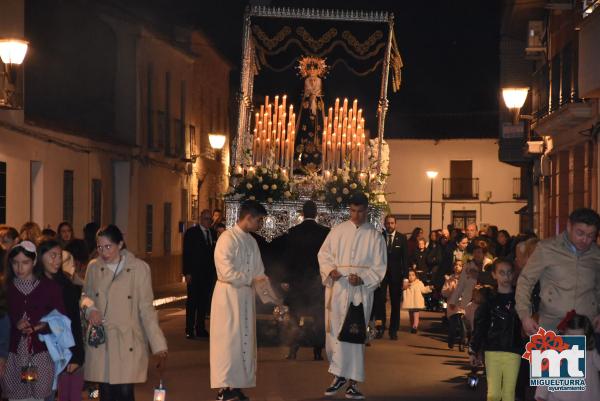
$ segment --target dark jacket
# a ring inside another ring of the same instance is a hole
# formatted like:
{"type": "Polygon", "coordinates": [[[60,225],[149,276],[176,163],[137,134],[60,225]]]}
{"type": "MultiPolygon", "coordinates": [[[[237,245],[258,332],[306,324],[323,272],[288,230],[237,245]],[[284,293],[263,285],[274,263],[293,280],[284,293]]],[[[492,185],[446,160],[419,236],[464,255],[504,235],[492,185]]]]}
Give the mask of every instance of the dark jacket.
{"type": "Polygon", "coordinates": [[[443,278],[444,275],[449,275],[453,274],[454,262],[454,253],[457,249],[457,244],[453,241],[447,245],[442,256],[441,264],[439,271],[439,275],[443,278]]]}
{"type": "Polygon", "coordinates": [[[70,279],[61,272],[59,272],[54,279],[62,288],[63,299],[66,315],[71,321],[71,330],[75,342],[75,346],[71,347],[72,356],[70,362],[83,366],[85,353],[84,349],[81,316],[79,307],[79,303],[82,292],[82,287],[73,283],[70,279]]]}
{"type": "Polygon", "coordinates": [[[318,224],[315,220],[309,219],[291,228],[288,233],[286,244],[286,269],[285,282],[289,283],[291,289],[316,280],[320,282],[320,269],[317,255],[330,230],[329,228],[318,224]]]}
{"type": "Polygon", "coordinates": [[[501,294],[494,292],[490,292],[485,302],[480,305],[475,314],[474,325],[474,329],[470,345],[471,350],[475,353],[483,351],[499,351],[515,353],[521,355],[524,351],[524,343],[521,337],[521,323],[515,309],[515,293],[505,294],[501,294]]]}
{"type": "MultiPolygon", "coordinates": [[[[396,231],[391,248],[388,249],[387,269],[385,278],[389,281],[397,283],[401,283],[404,279],[408,277],[408,271],[410,262],[409,258],[407,237],[403,234],[396,231]]],[[[387,245],[387,232],[384,230],[383,235],[387,245]]]]}
{"type": "Polygon", "coordinates": [[[216,279],[216,271],[214,259],[214,249],[216,241],[216,235],[210,228],[208,231],[211,236],[212,241],[212,245],[208,244],[201,227],[197,225],[186,230],[183,240],[183,266],[182,271],[183,275],[192,275],[192,282],[199,281],[208,285],[212,285],[216,279]]]}
{"type": "Polygon", "coordinates": [[[413,267],[417,270],[422,271],[426,274],[429,270],[427,266],[427,250],[426,248],[422,250],[417,249],[413,255],[411,261],[411,267],[413,267]]]}
{"type": "MultiPolygon", "coordinates": [[[[28,295],[24,295],[17,289],[13,283],[8,284],[7,296],[9,309],[10,324],[11,328],[10,333],[10,344],[9,351],[16,354],[21,332],[15,327],[26,312],[32,325],[38,325],[41,319],[55,309],[65,315],[65,311],[61,288],[57,283],[52,280],[43,277],[35,289],[28,295]]],[[[32,346],[34,354],[48,350],[46,345],[40,341],[38,335],[32,336],[32,346]]]]}
{"type": "Polygon", "coordinates": [[[441,263],[443,254],[441,245],[437,243],[430,243],[427,249],[427,266],[430,272],[437,272],[441,263]]]}

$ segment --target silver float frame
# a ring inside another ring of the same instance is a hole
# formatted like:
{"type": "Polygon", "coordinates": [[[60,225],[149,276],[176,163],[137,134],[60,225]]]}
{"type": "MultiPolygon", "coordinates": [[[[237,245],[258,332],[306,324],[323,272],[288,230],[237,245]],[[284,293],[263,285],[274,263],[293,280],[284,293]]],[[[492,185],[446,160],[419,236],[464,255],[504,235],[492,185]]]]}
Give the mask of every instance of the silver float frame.
{"type": "Polygon", "coordinates": [[[245,12],[242,39],[242,66],[240,74],[240,86],[238,102],[238,118],[235,138],[231,142],[231,153],[230,164],[232,168],[244,161],[244,150],[251,148],[252,138],[251,129],[251,118],[253,111],[252,99],[253,95],[254,75],[252,71],[252,46],[251,29],[253,17],[260,17],[284,19],[304,19],[311,20],[388,23],[388,32],[386,48],[383,62],[380,95],[378,103],[377,124],[378,149],[377,172],[381,173],[381,149],[384,136],[385,120],[389,104],[387,97],[389,78],[390,61],[394,21],[394,13],[382,11],[370,11],[315,9],[280,7],[272,7],[255,5],[247,7],[245,12]]]}

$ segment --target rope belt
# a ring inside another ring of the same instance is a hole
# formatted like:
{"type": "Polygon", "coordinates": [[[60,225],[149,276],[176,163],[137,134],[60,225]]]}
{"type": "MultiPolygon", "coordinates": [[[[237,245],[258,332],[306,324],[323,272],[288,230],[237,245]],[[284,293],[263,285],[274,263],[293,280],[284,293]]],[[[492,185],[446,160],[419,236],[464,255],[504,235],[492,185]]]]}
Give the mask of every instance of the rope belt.
{"type": "Polygon", "coordinates": [[[340,266],[336,266],[336,268],[354,268],[369,269],[370,267],[371,266],[357,265],[338,265],[340,266]]]}
{"type": "MultiPolygon", "coordinates": [[[[233,284],[227,281],[221,280],[222,279],[217,279],[217,281],[221,283],[226,284],[233,286],[233,284]]],[[[243,287],[247,287],[252,288],[252,285],[246,285],[248,284],[241,286],[243,287]]]]}

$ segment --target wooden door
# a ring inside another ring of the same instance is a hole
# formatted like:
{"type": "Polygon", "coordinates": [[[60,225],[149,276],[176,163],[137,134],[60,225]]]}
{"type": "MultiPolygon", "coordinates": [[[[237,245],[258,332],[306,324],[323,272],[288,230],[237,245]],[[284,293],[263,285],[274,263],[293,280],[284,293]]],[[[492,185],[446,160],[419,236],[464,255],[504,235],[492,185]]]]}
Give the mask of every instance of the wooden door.
{"type": "Polygon", "coordinates": [[[472,183],[472,160],[450,160],[450,179],[451,177],[450,193],[452,198],[470,198],[473,196],[472,183]]]}

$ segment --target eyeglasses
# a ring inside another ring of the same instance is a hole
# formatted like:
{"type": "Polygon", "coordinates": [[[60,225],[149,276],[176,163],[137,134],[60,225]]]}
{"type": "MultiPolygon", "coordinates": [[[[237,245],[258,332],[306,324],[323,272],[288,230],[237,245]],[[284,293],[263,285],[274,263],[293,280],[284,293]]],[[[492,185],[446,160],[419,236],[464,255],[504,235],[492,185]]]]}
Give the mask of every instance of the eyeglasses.
{"type": "Polygon", "coordinates": [[[48,252],[48,255],[51,259],[62,258],[62,253],[54,252],[48,252]]]}
{"type": "Polygon", "coordinates": [[[103,251],[103,250],[108,251],[113,247],[113,244],[108,244],[106,245],[98,245],[96,248],[99,253],[103,251]]]}

